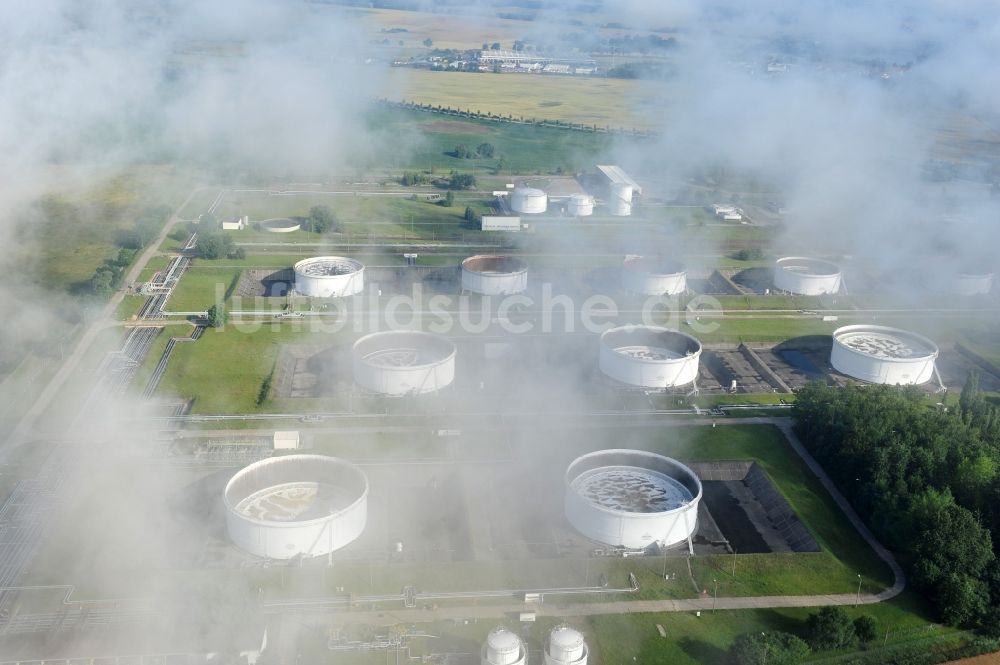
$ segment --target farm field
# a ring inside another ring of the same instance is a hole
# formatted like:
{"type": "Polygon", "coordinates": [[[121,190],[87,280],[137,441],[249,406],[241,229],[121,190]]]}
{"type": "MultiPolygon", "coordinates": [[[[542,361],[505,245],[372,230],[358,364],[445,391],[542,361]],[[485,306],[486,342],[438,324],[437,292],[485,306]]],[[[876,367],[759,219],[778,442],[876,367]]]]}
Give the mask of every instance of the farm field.
{"type": "Polygon", "coordinates": [[[665,119],[669,96],[660,86],[652,86],[639,81],[622,79],[520,74],[498,74],[475,72],[442,72],[414,69],[398,69],[393,71],[391,90],[384,95],[392,101],[407,101],[517,118],[554,120],[603,127],[634,129],[656,129],[665,119]]]}

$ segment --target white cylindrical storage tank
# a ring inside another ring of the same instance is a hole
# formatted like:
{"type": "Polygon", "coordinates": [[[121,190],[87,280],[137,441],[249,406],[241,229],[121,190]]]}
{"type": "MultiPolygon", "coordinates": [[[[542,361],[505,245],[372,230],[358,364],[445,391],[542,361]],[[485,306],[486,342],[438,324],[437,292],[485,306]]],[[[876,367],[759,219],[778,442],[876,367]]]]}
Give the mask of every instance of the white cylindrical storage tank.
{"type": "Polygon", "coordinates": [[[454,379],[457,348],[450,340],[441,336],[419,331],[387,331],[369,334],[357,340],[353,346],[353,375],[356,383],[367,390],[385,395],[395,396],[427,393],[439,390],[451,384],[454,379]]]}
{"type": "Polygon", "coordinates": [[[834,263],[820,259],[801,257],[785,257],[779,259],[775,262],[774,275],[774,286],[779,290],[801,295],[814,295],[835,294],[840,290],[841,280],[841,272],[839,267],[834,263]]]}
{"type": "Polygon", "coordinates": [[[297,221],[287,218],[276,218],[261,221],[260,226],[263,231],[274,233],[289,233],[297,231],[301,229],[301,223],[297,221]]]}
{"type": "Polygon", "coordinates": [[[630,185],[619,183],[615,183],[611,185],[610,192],[609,209],[610,215],[619,216],[627,216],[631,215],[632,209],[633,187],[630,185]]]}
{"type": "Polygon", "coordinates": [[[496,628],[489,633],[481,651],[481,665],[524,665],[527,657],[527,653],[519,637],[511,631],[504,628],[496,628]]]}
{"type": "Polygon", "coordinates": [[[513,211],[522,214],[539,214],[546,212],[548,199],[546,193],[542,190],[529,187],[516,187],[511,194],[511,207],[513,211]]]}
{"type": "Polygon", "coordinates": [[[261,460],[238,471],[228,482],[224,491],[227,529],[232,542],[241,549],[257,556],[275,559],[287,559],[299,556],[317,556],[327,554],[343,547],[355,540],[364,529],[367,516],[368,480],[360,468],[342,459],[317,455],[289,455],[261,460]]]}
{"type": "Polygon", "coordinates": [[[584,194],[572,194],[567,203],[567,214],[574,216],[590,216],[593,214],[594,204],[593,198],[584,194]]]}
{"type": "Polygon", "coordinates": [[[583,636],[580,632],[567,626],[559,626],[551,631],[544,657],[545,665],[586,665],[588,658],[588,649],[583,636]]]}
{"type": "Polygon", "coordinates": [[[295,290],[302,295],[322,298],[350,296],[362,292],[364,287],[364,265],[358,261],[351,258],[332,256],[305,259],[294,264],[295,290]]]}
{"type": "Polygon", "coordinates": [[[493,255],[477,255],[465,259],[462,264],[462,289],[468,291],[484,295],[505,295],[523,292],[527,287],[527,264],[522,260],[516,257],[493,255]]]}
{"type": "Polygon", "coordinates": [[[916,385],[925,383],[933,377],[938,348],[932,341],[921,335],[907,331],[889,327],[872,325],[852,325],[839,328],[833,334],[833,344],[831,354],[831,365],[839,372],[866,382],[894,385],[916,385]]]}
{"type": "Polygon", "coordinates": [[[686,271],[680,263],[666,258],[639,256],[625,258],[622,269],[622,284],[625,290],[634,293],[644,295],[677,295],[686,292],[686,271]]]}
{"type": "Polygon", "coordinates": [[[630,325],[607,330],[600,336],[599,367],[604,374],[622,383],[645,388],[666,388],[683,386],[692,382],[697,377],[702,346],[697,339],[685,333],[656,326],[630,325]]]}
{"type": "Polygon", "coordinates": [[[969,273],[956,275],[953,288],[955,294],[963,296],[985,295],[990,292],[994,276],[993,273],[983,272],[985,273],[969,273]]]}
{"type": "Polygon", "coordinates": [[[697,528],[697,512],[702,493],[702,482],[691,469],[673,459],[650,452],[624,449],[610,449],[583,455],[570,464],[565,475],[565,510],[567,518],[576,530],[588,538],[607,545],[638,549],[657,543],[665,548],[688,541],[697,528]]]}

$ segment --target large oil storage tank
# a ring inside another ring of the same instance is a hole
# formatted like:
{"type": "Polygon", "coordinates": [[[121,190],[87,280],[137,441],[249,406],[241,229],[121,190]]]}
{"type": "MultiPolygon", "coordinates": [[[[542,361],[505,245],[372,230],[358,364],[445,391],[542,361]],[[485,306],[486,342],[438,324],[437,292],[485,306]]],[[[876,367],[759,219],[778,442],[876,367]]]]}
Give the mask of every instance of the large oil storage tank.
{"type": "Polygon", "coordinates": [[[643,295],[676,295],[684,293],[687,287],[686,277],[687,273],[682,264],[678,262],[667,258],[651,256],[630,256],[624,260],[622,270],[622,284],[624,289],[630,292],[643,295]]]}
{"type": "Polygon", "coordinates": [[[305,259],[296,263],[293,268],[295,277],[295,289],[298,293],[306,296],[324,298],[349,296],[362,292],[364,287],[364,265],[360,262],[350,258],[334,256],[324,256],[305,259]]]}
{"type": "Polygon", "coordinates": [[[462,264],[462,286],[463,290],[484,295],[505,295],[523,292],[527,287],[527,264],[517,257],[494,255],[477,255],[465,259],[462,264]]]}
{"type": "Polygon", "coordinates": [[[511,194],[511,207],[513,211],[522,214],[538,214],[546,212],[547,208],[548,198],[546,193],[539,189],[528,187],[516,187],[511,194]]]}
{"type": "Polygon", "coordinates": [[[370,334],[358,339],[353,346],[353,374],[355,382],[366,390],[389,396],[420,394],[437,391],[451,384],[454,380],[455,368],[456,346],[445,337],[420,331],[385,331],[370,334]]]}
{"type": "Polygon", "coordinates": [[[568,200],[566,210],[568,215],[580,217],[585,216],[592,216],[594,208],[594,201],[591,196],[584,194],[572,194],[568,200]]]}
{"type": "Polygon", "coordinates": [[[600,336],[599,367],[604,374],[620,382],[638,387],[662,389],[687,385],[697,377],[702,346],[697,339],[685,333],[656,326],[630,325],[607,330],[600,336]]]}
{"type": "Polygon", "coordinates": [[[801,295],[813,295],[836,294],[841,288],[841,272],[839,266],[829,261],[814,258],[802,257],[785,257],[776,260],[774,270],[774,285],[778,290],[801,295]]]}
{"type": "Polygon", "coordinates": [[[916,333],[889,327],[873,325],[850,325],[835,330],[833,334],[833,345],[831,353],[831,365],[839,372],[866,382],[894,385],[916,385],[926,383],[934,376],[938,347],[929,339],[916,333]]]}
{"type": "Polygon", "coordinates": [[[607,545],[631,548],[645,548],[655,543],[668,548],[687,541],[697,529],[697,512],[702,493],[702,483],[693,471],[676,460],[646,451],[623,449],[609,449],[583,455],[570,463],[565,475],[565,513],[572,526],[586,537],[607,545]]]}
{"type": "Polygon", "coordinates": [[[587,665],[589,651],[583,636],[579,631],[567,626],[558,626],[551,631],[546,645],[544,659],[545,665],[587,665]]]}
{"type": "Polygon", "coordinates": [[[527,659],[527,652],[520,638],[510,630],[501,627],[491,630],[481,650],[481,665],[524,665],[527,659]]]}
{"type": "Polygon", "coordinates": [[[354,541],[363,531],[367,518],[368,480],[360,468],[342,459],[317,455],[290,455],[260,460],[240,470],[229,480],[223,492],[228,533],[233,543],[246,552],[265,558],[280,559],[328,554],[354,541]]]}
{"type": "Polygon", "coordinates": [[[634,190],[631,185],[620,183],[614,183],[610,186],[609,209],[609,214],[616,216],[630,216],[632,213],[632,203],[634,190]]]}

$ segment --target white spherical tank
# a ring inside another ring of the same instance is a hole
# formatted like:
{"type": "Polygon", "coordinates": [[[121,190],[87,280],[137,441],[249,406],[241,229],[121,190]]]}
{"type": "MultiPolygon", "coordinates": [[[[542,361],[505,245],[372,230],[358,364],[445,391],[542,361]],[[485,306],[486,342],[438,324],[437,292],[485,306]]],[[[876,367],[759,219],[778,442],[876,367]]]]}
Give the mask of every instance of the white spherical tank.
{"type": "Polygon", "coordinates": [[[696,338],[681,332],[654,326],[630,325],[607,330],[600,336],[599,367],[604,374],[622,383],[647,388],[665,388],[683,386],[692,382],[697,377],[702,346],[696,338]]]}
{"type": "Polygon", "coordinates": [[[610,215],[619,216],[630,216],[632,212],[633,186],[620,183],[615,183],[611,185],[610,192],[609,209],[610,215]]]}
{"type": "Polygon", "coordinates": [[[567,214],[578,217],[585,216],[590,216],[593,214],[594,204],[593,198],[584,194],[576,194],[571,195],[567,203],[567,214]]]}
{"type": "Polygon", "coordinates": [[[553,629],[550,633],[544,659],[545,665],[586,665],[588,658],[588,648],[582,634],[578,631],[567,626],[560,626],[553,629]]]}
{"type": "Polygon", "coordinates": [[[322,298],[350,296],[361,292],[364,287],[364,265],[358,261],[346,257],[326,256],[306,259],[294,264],[295,290],[305,296],[322,298]]]}
{"type": "Polygon", "coordinates": [[[496,628],[489,633],[481,651],[481,665],[525,665],[527,653],[519,637],[511,631],[504,628],[496,628]]]}
{"type": "Polygon", "coordinates": [[[839,328],[833,334],[833,345],[831,353],[831,365],[839,372],[866,382],[893,385],[918,385],[929,381],[934,374],[935,360],[938,355],[938,347],[930,340],[918,334],[890,327],[871,325],[852,325],[839,328]]]}
{"type": "Polygon", "coordinates": [[[963,296],[985,295],[989,293],[991,289],[994,275],[991,273],[969,273],[967,274],[957,274],[954,280],[953,289],[955,294],[963,296]]]}
{"type": "Polygon", "coordinates": [[[801,295],[814,295],[835,294],[840,290],[841,282],[841,272],[839,267],[834,263],[820,259],[801,257],[785,257],[779,259],[775,262],[774,275],[774,286],[779,290],[801,295]]]}
{"type": "Polygon", "coordinates": [[[697,529],[697,512],[702,493],[702,482],[689,468],[673,459],[645,451],[622,449],[612,449],[589,453],[578,458],[569,465],[565,475],[565,510],[567,518],[574,528],[588,538],[607,545],[639,549],[657,543],[665,548],[687,541],[697,529]]]}
{"type": "Polygon", "coordinates": [[[228,532],[233,543],[241,549],[257,556],[275,559],[287,559],[299,556],[317,556],[327,554],[343,547],[355,540],[363,531],[367,517],[368,480],[360,468],[342,459],[317,455],[290,455],[260,460],[238,471],[227,483],[223,494],[228,532]]]}
{"type": "Polygon", "coordinates": [[[395,396],[430,393],[441,389],[453,383],[455,372],[455,360],[457,349],[451,341],[441,336],[419,331],[386,331],[369,334],[357,340],[353,346],[353,374],[355,382],[364,389],[385,395],[395,396]]]}
{"type": "Polygon", "coordinates": [[[644,295],[676,295],[684,293],[687,287],[686,278],[686,271],[680,263],[669,259],[649,256],[635,256],[624,259],[622,270],[622,284],[625,290],[634,293],[644,295]]]}
{"type": "Polygon", "coordinates": [[[548,199],[546,194],[543,190],[527,187],[516,187],[511,194],[511,207],[513,211],[522,214],[537,214],[544,213],[547,209],[547,205],[548,199]]]}
{"type": "Polygon", "coordinates": [[[468,291],[484,295],[505,295],[523,292],[527,287],[527,264],[522,260],[515,257],[492,255],[477,255],[465,259],[462,264],[462,289],[468,291]]]}

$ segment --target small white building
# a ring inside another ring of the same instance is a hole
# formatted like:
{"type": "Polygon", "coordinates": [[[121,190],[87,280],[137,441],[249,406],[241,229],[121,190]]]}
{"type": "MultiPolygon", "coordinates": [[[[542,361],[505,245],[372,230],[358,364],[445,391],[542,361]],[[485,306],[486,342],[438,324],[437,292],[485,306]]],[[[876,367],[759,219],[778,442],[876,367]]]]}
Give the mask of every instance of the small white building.
{"type": "Polygon", "coordinates": [[[273,438],[273,450],[297,450],[300,446],[300,435],[299,431],[275,431],[273,438]]]}
{"type": "Polygon", "coordinates": [[[243,216],[235,219],[227,220],[222,221],[221,226],[222,230],[244,230],[249,224],[248,216],[243,216]]]}
{"type": "Polygon", "coordinates": [[[520,232],[521,228],[521,219],[517,216],[487,216],[483,215],[481,219],[481,230],[488,231],[520,232]]]}

